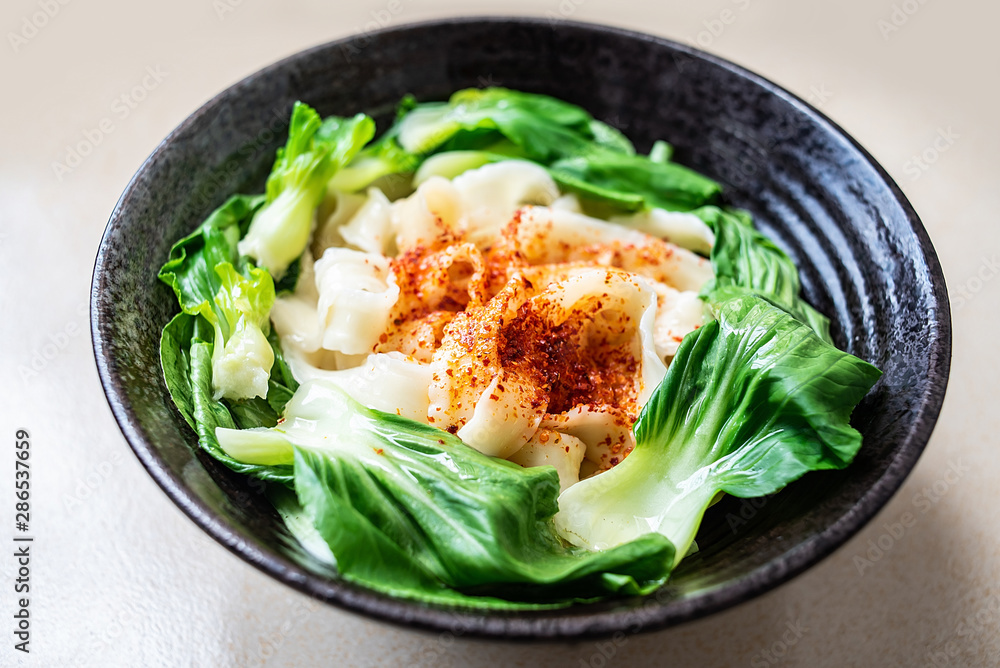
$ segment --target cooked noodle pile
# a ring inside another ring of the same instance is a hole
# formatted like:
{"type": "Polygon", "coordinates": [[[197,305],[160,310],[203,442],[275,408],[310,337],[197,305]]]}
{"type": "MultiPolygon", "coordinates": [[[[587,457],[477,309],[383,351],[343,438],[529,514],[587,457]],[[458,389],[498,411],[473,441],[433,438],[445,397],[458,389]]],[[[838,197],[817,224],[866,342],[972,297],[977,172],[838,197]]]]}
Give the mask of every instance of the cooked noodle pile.
{"type": "Polygon", "coordinates": [[[662,377],[683,336],[703,323],[703,306],[696,294],[713,275],[709,261],[662,238],[671,230],[704,227],[694,216],[660,211],[610,223],[584,215],[573,195],[561,195],[546,170],[532,163],[511,160],[469,171],[451,181],[435,175],[420,183],[412,195],[392,202],[376,187],[365,196],[335,194],[335,205],[314,232],[295,294],[279,298],[270,314],[297,379],[328,377],[364,404],[410,417],[450,431],[481,452],[529,466],[551,464],[558,469],[562,488],[619,463],[633,448],[631,425],[662,377]]]}

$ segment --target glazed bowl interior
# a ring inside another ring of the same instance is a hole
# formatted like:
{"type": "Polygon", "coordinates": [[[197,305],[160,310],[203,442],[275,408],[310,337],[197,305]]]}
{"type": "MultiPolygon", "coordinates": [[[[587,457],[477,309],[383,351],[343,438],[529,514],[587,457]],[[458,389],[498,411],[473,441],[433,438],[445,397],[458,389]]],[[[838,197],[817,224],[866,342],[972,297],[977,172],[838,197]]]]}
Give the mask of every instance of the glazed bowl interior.
{"type": "Polygon", "coordinates": [[[950,356],[950,317],[942,273],[925,231],[901,192],[869,155],[820,113],[777,86],[732,64],[666,40],[595,25],[520,19],[467,19],[406,26],[314,48],[277,63],[229,88],[193,114],[156,149],[127,187],[111,217],[97,257],[92,294],[92,322],[96,360],[112,410],[133,450],[168,495],[214,538],[263,571],[312,596],[379,618],[428,629],[462,628],[467,635],[531,638],[563,638],[662,627],[702,616],[764,592],[809,567],[841,545],[879,510],[911,470],[929,437],[943,398],[950,356]],[[404,93],[425,100],[445,99],[456,89],[497,85],[552,95],[580,105],[625,132],[643,152],[658,138],[674,144],[676,159],[722,182],[727,203],[750,210],[759,226],[797,261],[808,301],[831,318],[835,344],[883,369],[884,376],[853,414],[852,422],[865,436],[858,458],[845,471],[813,473],[772,497],[752,502],[729,498],[711,508],[696,539],[702,550],[682,562],[667,585],[654,595],[534,613],[485,613],[439,608],[392,599],[346,583],[298,546],[260,491],[198,449],[196,437],[173,406],[161,376],[158,354],[159,331],[178,309],[172,292],[155,277],[173,242],[189,232],[231,193],[261,192],[295,100],[305,101],[324,114],[370,113],[384,129],[404,93]]]}

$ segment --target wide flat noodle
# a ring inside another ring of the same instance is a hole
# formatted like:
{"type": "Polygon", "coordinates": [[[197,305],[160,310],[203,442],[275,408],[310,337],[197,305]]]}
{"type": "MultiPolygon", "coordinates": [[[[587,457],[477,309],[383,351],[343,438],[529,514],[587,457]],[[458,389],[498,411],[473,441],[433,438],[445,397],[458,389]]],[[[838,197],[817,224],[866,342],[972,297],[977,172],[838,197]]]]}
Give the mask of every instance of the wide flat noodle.
{"type": "Polygon", "coordinates": [[[295,291],[290,294],[278,295],[270,313],[270,319],[282,341],[283,349],[293,347],[304,352],[315,352],[321,348],[323,334],[317,312],[319,294],[316,288],[313,257],[308,249],[300,259],[300,271],[295,291]]]}
{"type": "Polygon", "coordinates": [[[316,285],[319,293],[317,308],[322,330],[322,345],[324,349],[350,354],[362,354],[372,351],[387,328],[391,312],[399,295],[399,289],[390,271],[390,261],[382,255],[341,248],[329,248],[315,264],[316,285]]]}
{"type": "Polygon", "coordinates": [[[525,467],[550,465],[555,467],[559,476],[561,492],[580,480],[580,470],[586,450],[585,444],[579,439],[571,435],[548,429],[538,429],[524,446],[511,456],[510,460],[525,467]]]}
{"type": "Polygon", "coordinates": [[[372,354],[362,357],[363,361],[358,365],[338,370],[322,369],[323,362],[313,356],[305,355],[298,351],[292,350],[286,354],[287,361],[296,379],[301,383],[314,379],[325,379],[331,381],[361,403],[371,408],[400,415],[426,423],[428,400],[425,389],[430,383],[431,368],[398,352],[372,354]]]}
{"type": "Polygon", "coordinates": [[[586,216],[576,195],[561,195],[547,171],[535,163],[515,160],[487,164],[452,179],[429,175],[409,197],[392,202],[376,187],[364,196],[333,194],[322,216],[311,248],[324,253],[314,266],[307,252],[295,293],[279,297],[271,315],[296,379],[329,378],[366,406],[397,413],[448,430],[482,452],[529,466],[551,464],[557,468],[562,488],[617,465],[634,447],[630,426],[661,379],[683,336],[704,324],[703,304],[696,294],[712,276],[711,263],[683,246],[705,252],[711,234],[696,217],[651,210],[611,223],[586,216]]]}
{"type": "Polygon", "coordinates": [[[658,208],[654,208],[627,216],[617,216],[610,218],[611,222],[652,235],[697,253],[708,256],[715,241],[715,235],[705,222],[697,216],[689,212],[668,211],[658,208]]]}
{"type": "Polygon", "coordinates": [[[390,256],[396,254],[395,237],[392,227],[392,206],[387,197],[377,188],[368,188],[367,197],[364,203],[354,214],[347,223],[339,227],[339,234],[349,246],[365,252],[390,256]]]}
{"type": "Polygon", "coordinates": [[[443,342],[432,358],[429,422],[457,433],[466,443],[490,455],[508,457],[531,439],[545,413],[563,412],[581,404],[615,404],[635,415],[666,372],[653,344],[653,326],[657,296],[646,280],[617,269],[587,267],[571,273],[560,280],[537,286],[517,275],[488,304],[459,313],[445,329],[443,342]]]}
{"type": "Polygon", "coordinates": [[[570,435],[580,440],[585,446],[586,471],[581,471],[581,477],[611,468],[624,459],[633,448],[635,444],[631,428],[635,418],[617,406],[604,406],[578,406],[563,413],[546,415],[539,427],[543,430],[547,429],[570,435]]]}
{"type": "Polygon", "coordinates": [[[468,171],[454,179],[453,183],[460,199],[463,213],[462,230],[468,240],[480,246],[490,245],[518,208],[530,204],[548,205],[559,197],[558,188],[546,169],[534,163],[520,160],[507,160],[468,171]]]}
{"type": "Polygon", "coordinates": [[[713,276],[710,262],[690,251],[642,232],[592,218],[564,209],[531,206],[521,209],[513,231],[513,243],[530,264],[547,264],[571,262],[583,262],[619,268],[684,291],[699,291],[713,276]]]}
{"type": "Polygon", "coordinates": [[[705,324],[704,304],[695,291],[679,291],[658,283],[655,287],[658,297],[653,333],[653,340],[657,354],[661,359],[673,358],[684,336],[705,324]]]}

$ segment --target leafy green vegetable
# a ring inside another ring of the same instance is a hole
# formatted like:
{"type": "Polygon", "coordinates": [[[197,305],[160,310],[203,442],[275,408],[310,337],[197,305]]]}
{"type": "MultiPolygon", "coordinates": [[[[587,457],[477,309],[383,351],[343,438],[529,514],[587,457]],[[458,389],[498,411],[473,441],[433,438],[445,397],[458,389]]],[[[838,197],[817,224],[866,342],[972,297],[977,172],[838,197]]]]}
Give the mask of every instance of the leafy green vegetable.
{"type": "Polygon", "coordinates": [[[330,189],[346,192],[356,192],[366,188],[379,179],[391,175],[412,173],[421,162],[421,157],[405,150],[399,144],[395,132],[388,132],[376,141],[361,150],[347,166],[337,171],[329,183],[330,189]]]}
{"type": "Polygon", "coordinates": [[[264,332],[270,330],[269,313],[275,299],[274,285],[270,275],[265,270],[254,267],[248,269],[249,277],[241,276],[230,263],[220,263],[215,269],[221,280],[222,286],[213,301],[215,308],[202,310],[202,315],[213,325],[215,332],[213,351],[213,384],[216,398],[246,399],[253,397],[266,397],[271,366],[274,361],[274,354],[264,332]]]}
{"type": "Polygon", "coordinates": [[[331,116],[321,122],[317,111],[298,101],[293,108],[287,143],[278,153],[266,185],[266,203],[255,215],[246,236],[239,242],[239,253],[252,257],[279,280],[290,264],[302,254],[308,242],[315,210],[332,176],[352,158],[374,136],[375,128],[373,120],[362,113],[348,119],[331,116]]]}
{"type": "MultiPolygon", "coordinates": [[[[556,536],[549,520],[555,511],[559,482],[553,467],[526,468],[481,454],[447,432],[408,419],[364,407],[328,381],[316,380],[303,384],[287,406],[283,422],[269,430],[216,429],[217,438],[227,455],[240,462],[265,466],[293,465],[298,501],[331,548],[343,576],[383,591],[426,599],[471,602],[446,588],[468,595],[549,604],[608,595],[645,593],[662,583],[673,558],[673,548],[662,536],[650,535],[600,553],[568,547],[556,536]]],[[[478,603],[504,606],[500,601],[478,603]]]]}
{"type": "Polygon", "coordinates": [[[706,508],[720,491],[742,498],[771,494],[810,470],[843,468],[853,459],[863,439],[848,423],[851,411],[881,375],[875,367],[833,347],[782,309],[761,298],[744,293],[732,297],[718,305],[717,320],[685,337],[664,379],[642,411],[634,427],[637,445],[617,467],[570,487],[559,498],[560,510],[554,521],[562,534],[576,544],[603,550],[624,543],[653,530],[667,537],[676,548],[678,559],[688,551],[706,508]]]}
{"type": "Polygon", "coordinates": [[[653,162],[660,163],[668,163],[672,158],[674,149],[672,145],[662,140],[658,140],[654,142],[648,155],[648,159],[653,162]]]}
{"type": "Polygon", "coordinates": [[[717,183],[689,169],[668,161],[673,149],[664,142],[657,142],[650,157],[637,155],[631,143],[618,130],[593,118],[581,108],[547,96],[524,93],[501,88],[461,90],[446,103],[414,104],[390,133],[396,134],[400,146],[408,152],[425,155],[434,151],[471,150],[483,151],[482,161],[496,159],[502,154],[532,160],[546,166],[560,185],[581,195],[630,211],[656,206],[670,210],[689,210],[711,201],[721,189],[717,183]],[[498,145],[504,142],[517,149],[498,150],[498,145]]]}
{"type": "Polygon", "coordinates": [[[244,233],[251,217],[264,204],[264,196],[234,195],[212,213],[195,231],[178,241],[172,246],[168,260],[159,271],[158,277],[172,288],[183,310],[187,313],[198,313],[217,295],[222,287],[221,279],[214,269],[223,262],[239,266],[237,246],[240,236],[244,233]]]}
{"type": "Polygon", "coordinates": [[[233,197],[212,213],[198,229],[174,245],[168,260],[159,272],[159,278],[172,287],[184,313],[203,316],[215,329],[213,356],[215,370],[213,384],[216,398],[246,399],[266,396],[269,374],[274,356],[266,337],[269,326],[268,314],[275,297],[274,285],[269,274],[238,257],[237,244],[242,225],[261,205],[261,198],[238,195],[233,197]],[[241,274],[233,264],[239,265],[241,274]]]}
{"type": "MultiPolygon", "coordinates": [[[[219,446],[215,433],[217,427],[234,428],[238,426],[230,407],[257,405],[256,415],[263,416],[255,426],[275,423],[273,413],[269,416],[258,404],[269,405],[261,399],[245,402],[220,401],[215,398],[212,383],[212,353],[214,330],[203,317],[182,312],[176,315],[166,326],[161,336],[160,356],[165,381],[175,405],[198,436],[200,446],[216,459],[238,472],[253,475],[261,479],[286,484],[292,484],[292,466],[265,466],[240,462],[228,456],[219,446]]],[[[272,376],[272,390],[277,386],[290,396],[292,388],[284,387],[272,376]]]]}
{"type": "Polygon", "coordinates": [[[505,158],[529,159],[549,168],[554,179],[564,188],[601,204],[629,212],[654,207],[686,211],[713,201],[720,189],[717,183],[689,169],[670,162],[672,147],[663,140],[655,143],[649,156],[636,155],[633,145],[619,130],[595,119],[580,107],[551,97],[499,88],[458,90],[447,102],[417,103],[411,96],[402,101],[396,123],[374,144],[363,152],[331,181],[331,188],[354,192],[389,174],[418,172],[417,183],[436,173],[453,177],[466,170],[505,158]]]}
{"type": "Polygon", "coordinates": [[[715,198],[720,191],[719,184],[685,167],[669,162],[656,162],[644,156],[609,154],[566,158],[553,163],[549,168],[554,179],[562,186],[585,196],[604,201],[629,211],[655,207],[671,210],[687,211],[703,205],[715,198]]]}
{"type": "Polygon", "coordinates": [[[483,148],[502,137],[515,144],[526,158],[547,164],[564,157],[584,155],[595,151],[626,154],[635,153],[630,141],[611,126],[596,120],[582,108],[548,96],[527,93],[501,88],[459,90],[445,103],[436,102],[417,104],[404,114],[398,124],[398,140],[401,147],[412,153],[425,155],[440,149],[483,148]],[[466,140],[466,146],[445,145],[462,133],[472,133],[479,142],[466,140]]]}
{"type": "Polygon", "coordinates": [[[767,237],[753,227],[748,213],[736,211],[725,211],[717,207],[704,207],[693,212],[705,221],[715,232],[715,241],[710,254],[715,278],[703,288],[701,296],[708,301],[718,301],[713,295],[721,289],[742,288],[768,298],[786,309],[795,317],[812,328],[824,341],[832,342],[829,332],[829,320],[803,300],[797,267],[790,258],[767,237]]]}
{"type": "Polygon", "coordinates": [[[297,385],[283,359],[276,336],[271,331],[267,340],[263,338],[269,329],[267,314],[274,299],[274,287],[268,274],[238,255],[237,242],[254,212],[263,204],[264,197],[235,195],[217,209],[192,233],[175,244],[158,277],[173,289],[182,311],[167,324],[161,336],[160,354],[165,383],[179,411],[198,435],[202,447],[232,468],[268,479],[290,482],[290,466],[281,471],[250,467],[229,458],[219,449],[214,433],[215,426],[242,427],[272,426],[297,385]],[[243,353],[251,353],[257,363],[244,366],[240,363],[243,353]],[[231,363],[237,365],[234,371],[225,368],[231,363]],[[221,371],[216,372],[213,357],[221,371]]]}
{"type": "Polygon", "coordinates": [[[448,179],[452,179],[469,170],[477,168],[496,161],[505,159],[506,157],[484,151],[462,150],[455,150],[436,154],[426,159],[414,175],[413,181],[415,186],[418,186],[432,176],[440,176],[448,179]]]}

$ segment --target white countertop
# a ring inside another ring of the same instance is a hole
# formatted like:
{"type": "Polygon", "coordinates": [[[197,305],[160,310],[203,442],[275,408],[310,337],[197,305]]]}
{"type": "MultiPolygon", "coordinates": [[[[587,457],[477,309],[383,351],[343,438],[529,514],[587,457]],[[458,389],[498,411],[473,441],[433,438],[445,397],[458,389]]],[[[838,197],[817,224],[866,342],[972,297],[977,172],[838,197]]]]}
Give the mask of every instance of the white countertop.
{"type": "Polygon", "coordinates": [[[997,389],[1000,273],[1000,90],[998,83],[1000,6],[989,2],[926,0],[799,2],[772,0],[713,0],[707,3],[576,0],[489,2],[398,0],[319,1],[187,0],[156,4],[111,0],[6,0],[0,10],[2,82],[0,177],[0,358],[5,381],[0,388],[0,541],[7,545],[13,531],[13,444],[16,428],[29,429],[32,443],[31,654],[14,652],[12,587],[17,565],[5,546],[0,561],[0,664],[39,666],[486,666],[587,665],[810,666],[994,666],[1000,664],[1000,455],[1000,394],[997,389]],[[615,24],[694,43],[754,70],[810,100],[857,138],[896,179],[924,221],[946,270],[954,312],[954,360],[947,400],[930,445],[902,490],[865,530],[825,561],[786,585],[737,608],[672,630],[608,641],[553,646],[492,643],[409,632],[314,602],[250,567],[207,537],[170,502],[136,461],[112,419],[97,378],[90,345],[87,305],[93,260],[109,214],[129,178],[162,137],[211,96],[260,67],[308,46],[363,30],[374,21],[399,23],[467,13],[536,14],[615,24]],[[908,510],[917,520],[869,565],[857,560],[908,510]],[[67,162],[67,146],[90,139],[91,154],[67,162]]]}

